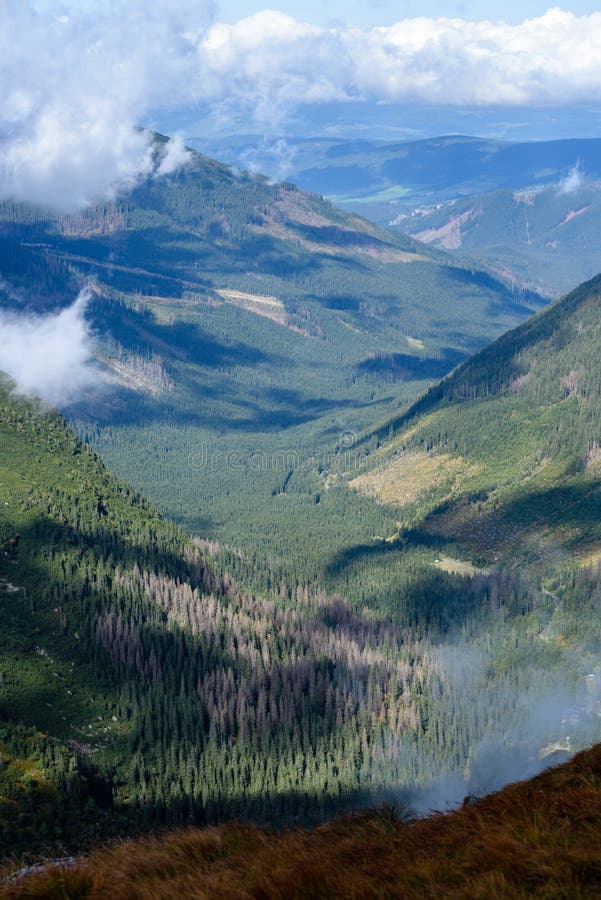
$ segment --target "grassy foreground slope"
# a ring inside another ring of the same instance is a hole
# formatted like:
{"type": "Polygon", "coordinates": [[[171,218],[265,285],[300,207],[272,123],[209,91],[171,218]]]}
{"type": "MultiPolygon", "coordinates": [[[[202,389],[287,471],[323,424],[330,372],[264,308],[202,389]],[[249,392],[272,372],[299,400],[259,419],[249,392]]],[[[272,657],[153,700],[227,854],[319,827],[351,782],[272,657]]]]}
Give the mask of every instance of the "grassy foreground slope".
{"type": "Polygon", "coordinates": [[[273,900],[341,897],[416,898],[571,898],[598,897],[601,890],[601,746],[597,745],[564,765],[524,783],[516,784],[449,814],[437,815],[415,822],[400,822],[391,811],[364,813],[309,832],[294,831],[279,836],[236,824],[207,830],[180,831],[99,851],[67,868],[56,868],[4,885],[0,894],[7,898],[89,898],[93,900],[166,900],[175,896],[195,898],[269,898],[273,900]]]}
{"type": "Polygon", "coordinates": [[[352,482],[355,488],[399,508],[399,518],[432,534],[453,537],[485,564],[531,560],[540,572],[573,558],[582,564],[597,563],[601,546],[601,359],[598,352],[601,338],[601,277],[596,277],[464,363],[432,389],[406,413],[381,428],[382,447],[368,457],[368,469],[352,482]]]}

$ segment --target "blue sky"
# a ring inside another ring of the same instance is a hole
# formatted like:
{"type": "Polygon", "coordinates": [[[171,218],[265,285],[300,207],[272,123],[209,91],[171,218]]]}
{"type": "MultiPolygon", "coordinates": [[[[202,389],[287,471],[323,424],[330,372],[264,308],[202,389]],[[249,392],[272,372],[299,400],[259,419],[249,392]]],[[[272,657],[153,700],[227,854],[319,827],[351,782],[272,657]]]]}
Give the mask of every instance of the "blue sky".
{"type": "MultiPolygon", "coordinates": [[[[371,0],[361,0],[350,3],[344,0],[239,0],[213,0],[214,19],[230,23],[264,9],[278,10],[299,19],[323,26],[347,23],[363,26],[376,25],[389,25],[403,18],[420,16],[437,17],[457,17],[475,20],[490,19],[518,23],[525,19],[543,15],[549,9],[555,7],[580,15],[588,14],[599,11],[599,0],[567,0],[555,3],[550,0],[457,0],[371,0]]],[[[74,8],[101,9],[115,5],[114,0],[33,0],[36,8],[51,11],[67,6],[74,8]]]]}

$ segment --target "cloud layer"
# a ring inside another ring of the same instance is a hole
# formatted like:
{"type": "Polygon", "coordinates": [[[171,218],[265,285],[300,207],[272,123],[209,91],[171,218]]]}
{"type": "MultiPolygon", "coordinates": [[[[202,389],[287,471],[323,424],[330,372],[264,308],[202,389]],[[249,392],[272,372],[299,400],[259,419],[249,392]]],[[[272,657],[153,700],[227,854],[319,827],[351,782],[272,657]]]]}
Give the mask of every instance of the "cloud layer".
{"type": "MultiPolygon", "coordinates": [[[[187,72],[196,68],[195,33],[184,37],[191,16],[206,31],[207,12],[203,2],[161,2],[150,6],[138,0],[117,0],[111,3],[69,5],[63,13],[37,11],[32,3],[7,0],[0,7],[0,86],[3,100],[0,109],[0,199],[12,198],[69,211],[86,206],[92,200],[108,197],[154,171],[156,163],[148,145],[148,138],[134,127],[143,121],[149,107],[168,103],[174,88],[176,99],[188,96],[186,86],[187,72]]],[[[162,165],[164,174],[173,170],[173,163],[182,156],[180,147],[176,156],[170,150],[162,165]]]]}
{"type": "Polygon", "coordinates": [[[64,406],[76,400],[87,390],[98,382],[98,374],[92,362],[92,337],[84,314],[92,293],[88,290],[83,290],[72,306],[57,313],[45,316],[33,316],[19,315],[0,311],[0,369],[12,378],[19,393],[38,397],[51,405],[64,406]]]}
{"type": "Polygon", "coordinates": [[[471,22],[459,19],[409,18],[389,27],[362,29],[353,27],[328,29],[314,27],[273,11],[263,11],[232,25],[214,24],[199,50],[205,65],[221,81],[223,97],[233,90],[234,95],[247,97],[266,109],[276,101],[294,102],[300,98],[307,102],[371,98],[377,101],[467,105],[559,105],[596,100],[601,86],[601,12],[579,17],[556,8],[537,18],[515,25],[485,21],[471,22]]]}
{"type": "MultiPolygon", "coordinates": [[[[146,123],[156,111],[179,106],[202,109],[221,120],[242,113],[260,123],[276,123],[301,104],[362,100],[383,103],[532,106],[596,103],[601,91],[601,12],[581,17],[556,9],[515,26],[498,22],[419,18],[405,19],[389,27],[317,27],[273,10],[261,11],[232,25],[211,22],[209,0],[159,0],[151,5],[141,0],[97,0],[89,5],[66,0],[62,14],[57,14],[58,3],[46,4],[42,11],[26,0],[5,0],[0,7],[0,198],[12,197],[69,210],[114,193],[157,169],[144,136],[134,126],[146,123]]],[[[161,173],[167,173],[185,157],[179,145],[162,161],[161,173]]]]}
{"type": "Polygon", "coordinates": [[[565,179],[560,184],[559,193],[566,194],[576,193],[586,185],[586,177],[579,163],[576,163],[571,169],[565,179]]]}

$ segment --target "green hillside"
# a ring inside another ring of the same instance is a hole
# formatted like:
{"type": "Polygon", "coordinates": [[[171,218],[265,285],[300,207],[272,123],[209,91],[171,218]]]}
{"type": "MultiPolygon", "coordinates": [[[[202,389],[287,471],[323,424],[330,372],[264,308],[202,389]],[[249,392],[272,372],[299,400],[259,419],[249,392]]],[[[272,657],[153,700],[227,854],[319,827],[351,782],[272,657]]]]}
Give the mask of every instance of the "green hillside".
{"type": "Polygon", "coordinates": [[[68,410],[70,418],[116,472],[189,530],[272,560],[276,575],[317,581],[336,554],[351,545],[394,530],[394,520],[343,487],[325,491],[319,471],[353,443],[354,436],[392,409],[404,407],[466,355],[542,306],[540,297],[504,287],[500,282],[412,239],[394,236],[293,187],[239,172],[196,154],[186,168],[171,176],[147,181],[129,194],[75,216],[55,216],[11,203],[0,208],[0,270],[18,294],[2,293],[4,308],[24,308],[18,290],[41,311],[70,302],[84,278],[95,279],[95,297],[89,309],[107,382],[103,392],[68,410]],[[311,529],[298,531],[297,521],[312,521],[311,529]]]}
{"type": "Polygon", "coordinates": [[[596,565],[601,547],[601,471],[600,432],[601,365],[598,350],[601,337],[601,277],[596,277],[464,363],[407,412],[381,428],[382,447],[368,458],[367,470],[353,483],[360,491],[397,505],[400,518],[432,533],[451,537],[483,565],[501,562],[514,565],[529,560],[540,573],[557,573],[566,567],[596,565]]]}
{"type": "Polygon", "coordinates": [[[599,180],[601,176],[599,139],[511,142],[456,135],[414,141],[348,140],[323,137],[263,140],[253,135],[210,140],[203,146],[234,165],[253,159],[266,173],[281,164],[281,148],[286,148],[287,177],[306,190],[319,191],[346,211],[354,211],[400,234],[408,234],[432,246],[473,259],[473,265],[555,298],[599,272],[599,180]]]}
{"type": "Polygon", "coordinates": [[[519,576],[497,572],[472,577],[436,569],[428,544],[388,556],[376,544],[375,568],[364,558],[361,572],[374,593],[371,605],[359,607],[324,590],[273,579],[270,569],[254,570],[242,557],[187,538],[135,493],[114,478],[57,415],[10,396],[3,385],[0,399],[0,602],[3,626],[0,636],[0,855],[67,851],[116,833],[130,833],[167,824],[213,822],[239,816],[271,824],[318,821],[338,811],[385,800],[409,802],[422,809],[457,801],[466,793],[489,789],[539,767],[556,747],[571,751],[598,739],[597,685],[599,638],[579,594],[597,590],[593,574],[581,580],[561,611],[519,576]],[[589,623],[581,653],[560,636],[573,626],[575,608],[589,623]],[[395,593],[377,594],[377,565],[388,564],[395,593]],[[244,585],[262,581],[269,587],[258,593],[244,585]],[[490,765],[500,752],[503,764],[490,765]]]}
{"type": "MultiPolygon", "coordinates": [[[[208,163],[198,157],[196,170],[145,186],[115,232],[117,203],[75,219],[45,219],[21,207],[3,233],[5,307],[22,308],[22,291],[36,283],[38,310],[63,306],[88,272],[97,275],[92,315],[108,386],[70,410],[82,442],[60,416],[14,396],[4,382],[0,392],[0,683],[0,855],[78,849],[104,837],[173,824],[209,823],[240,816],[272,825],[318,822],[340,811],[387,800],[427,811],[540,769],[554,752],[570,753],[599,739],[600,633],[596,613],[600,574],[596,566],[512,568],[509,542],[492,551],[469,543],[470,513],[485,507],[485,464],[498,481],[499,501],[514,500],[522,456],[507,427],[503,449],[492,442],[490,420],[466,415],[485,401],[508,396],[537,448],[546,422],[554,422],[530,462],[532,475],[571,492],[570,521],[554,521],[563,509],[556,496],[509,507],[513,514],[548,516],[556,557],[578,550],[587,562],[596,548],[595,439],[576,462],[574,430],[589,441],[596,420],[584,401],[594,389],[595,301],[590,285],[564,302],[578,310],[572,319],[558,305],[468,361],[406,416],[407,401],[457,361],[459,352],[428,310],[432,338],[409,331],[400,352],[396,293],[379,319],[358,309],[332,309],[316,295],[302,305],[322,315],[322,334],[310,334],[315,319],[288,320],[293,303],[269,288],[259,295],[248,288],[248,264],[231,251],[230,282],[201,286],[208,264],[190,290],[193,256],[163,252],[176,230],[173,207],[204,187],[208,163]],[[446,414],[454,446],[440,451],[429,433],[427,451],[406,432],[423,407],[430,417],[446,414]],[[414,464],[411,499],[378,495],[372,479],[388,473],[397,453],[414,464]],[[157,508],[108,472],[92,447],[149,494],[157,508]],[[457,517],[447,495],[449,478],[468,494],[457,517]],[[589,348],[577,365],[570,362],[571,344],[589,348]],[[450,406],[443,397],[449,383],[458,386],[450,406]],[[187,531],[161,517],[170,510],[187,531]],[[496,359],[501,373],[487,386],[496,359]],[[175,276],[187,258],[186,279],[175,276]]],[[[334,264],[369,280],[409,271],[415,291],[431,291],[429,277],[456,279],[456,297],[502,319],[525,316],[526,306],[509,306],[493,281],[438,260],[363,261],[341,249],[334,264]]],[[[535,532],[527,521],[519,535],[531,562],[541,559],[535,532]]],[[[472,324],[453,310],[458,346],[472,324]]],[[[295,191],[250,180],[277,200],[295,191]]],[[[320,274],[323,259],[311,249],[311,264],[320,274]]],[[[323,203],[296,192],[298,204],[323,203]]]]}
{"type": "Polygon", "coordinates": [[[567,291],[578,281],[596,274],[599,269],[601,212],[601,194],[599,182],[582,179],[582,184],[568,191],[562,190],[557,184],[546,188],[521,191],[507,190],[473,196],[402,214],[392,221],[395,227],[435,246],[471,256],[480,265],[514,279],[518,283],[527,284],[545,294],[557,296],[567,291]]]}
{"type": "Polygon", "coordinates": [[[525,141],[504,141],[459,134],[443,134],[439,137],[400,141],[328,137],[326,127],[321,136],[310,137],[284,136],[268,139],[257,135],[227,136],[204,140],[195,138],[195,146],[234,165],[245,167],[251,161],[264,172],[275,175],[285,165],[288,178],[304,189],[325,195],[346,210],[357,212],[385,226],[399,212],[410,211],[418,207],[503,189],[517,190],[558,184],[577,163],[589,178],[598,179],[601,175],[598,138],[525,141]]]}

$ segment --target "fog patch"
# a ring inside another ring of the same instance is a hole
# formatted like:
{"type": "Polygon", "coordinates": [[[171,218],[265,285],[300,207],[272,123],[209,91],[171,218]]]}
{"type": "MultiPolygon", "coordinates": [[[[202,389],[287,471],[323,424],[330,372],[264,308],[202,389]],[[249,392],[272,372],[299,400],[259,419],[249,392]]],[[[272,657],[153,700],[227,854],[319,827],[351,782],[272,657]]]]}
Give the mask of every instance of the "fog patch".
{"type": "Polygon", "coordinates": [[[255,175],[264,174],[271,178],[270,184],[274,184],[287,178],[293,170],[297,150],[287,142],[285,138],[281,137],[274,140],[265,139],[255,147],[250,147],[241,154],[240,161],[242,167],[255,175]]]}
{"type": "Polygon", "coordinates": [[[560,183],[559,192],[561,194],[568,194],[575,193],[584,187],[586,180],[585,175],[581,167],[579,162],[572,167],[564,180],[560,183]]]}
{"type": "MultiPolygon", "coordinates": [[[[545,673],[532,670],[532,687],[528,690],[515,690],[507,684],[498,686],[491,694],[491,716],[495,709],[512,709],[513,713],[505,728],[474,742],[463,766],[442,774],[427,785],[401,792],[400,797],[403,806],[409,808],[418,815],[426,815],[434,811],[444,811],[499,790],[510,784],[531,778],[548,768],[568,760],[576,750],[588,745],[598,739],[599,717],[598,703],[592,700],[584,678],[571,686],[556,681],[545,685],[545,673]]],[[[465,668],[458,664],[460,655],[459,651],[452,661],[451,667],[457,666],[460,683],[456,686],[464,693],[462,705],[466,715],[470,712],[470,696],[476,699],[484,688],[478,668],[480,662],[485,663],[485,656],[479,657],[468,652],[465,668]],[[470,682],[468,673],[474,661],[477,665],[470,682]]]]}
{"type": "Polygon", "coordinates": [[[0,369],[14,381],[17,393],[42,399],[46,403],[59,407],[63,407],[75,401],[97,384],[99,379],[98,370],[92,360],[93,340],[89,324],[86,319],[86,310],[92,295],[90,288],[84,288],[71,306],[56,313],[42,316],[0,311],[0,369]]]}
{"type": "Polygon", "coordinates": [[[190,164],[192,160],[192,154],[185,146],[181,136],[176,136],[167,143],[156,168],[153,177],[158,178],[172,174],[190,164]]]}

